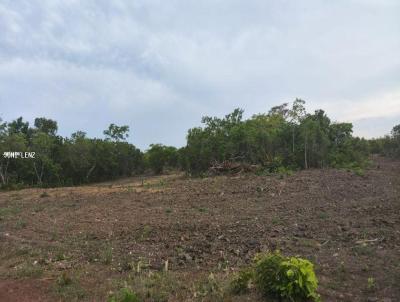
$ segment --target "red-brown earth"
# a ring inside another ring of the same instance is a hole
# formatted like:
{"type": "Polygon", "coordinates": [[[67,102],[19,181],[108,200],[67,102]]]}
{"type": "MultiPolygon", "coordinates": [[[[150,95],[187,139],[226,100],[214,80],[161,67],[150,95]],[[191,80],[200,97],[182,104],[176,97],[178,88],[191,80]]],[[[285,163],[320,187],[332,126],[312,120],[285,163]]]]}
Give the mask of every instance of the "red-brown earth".
{"type": "Polygon", "coordinates": [[[0,193],[0,301],[106,301],[108,295],[122,287],[131,287],[146,301],[263,301],[254,290],[242,296],[234,296],[226,289],[233,272],[250,263],[257,252],[279,249],[284,255],[305,257],[314,263],[319,283],[319,291],[323,301],[400,301],[400,162],[376,157],[371,167],[362,173],[332,169],[299,171],[290,176],[257,176],[252,174],[193,179],[178,175],[129,179],[87,186],[49,189],[28,189],[0,193]]]}

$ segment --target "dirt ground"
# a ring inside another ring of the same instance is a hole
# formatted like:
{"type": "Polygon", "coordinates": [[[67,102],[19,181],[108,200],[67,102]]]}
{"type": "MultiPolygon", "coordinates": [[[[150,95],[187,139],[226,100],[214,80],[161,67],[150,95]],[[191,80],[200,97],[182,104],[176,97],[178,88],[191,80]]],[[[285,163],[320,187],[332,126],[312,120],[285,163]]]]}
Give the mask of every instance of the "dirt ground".
{"type": "Polygon", "coordinates": [[[289,256],[298,255],[314,262],[319,284],[319,291],[323,301],[400,301],[400,162],[376,157],[372,166],[362,174],[349,171],[330,169],[301,171],[289,176],[266,176],[246,175],[191,179],[181,175],[126,179],[119,181],[79,187],[47,189],[29,189],[0,193],[0,301],[106,301],[108,295],[122,287],[132,287],[145,301],[263,301],[255,292],[240,296],[231,296],[226,288],[233,273],[250,262],[256,253],[276,249],[289,256]]]}

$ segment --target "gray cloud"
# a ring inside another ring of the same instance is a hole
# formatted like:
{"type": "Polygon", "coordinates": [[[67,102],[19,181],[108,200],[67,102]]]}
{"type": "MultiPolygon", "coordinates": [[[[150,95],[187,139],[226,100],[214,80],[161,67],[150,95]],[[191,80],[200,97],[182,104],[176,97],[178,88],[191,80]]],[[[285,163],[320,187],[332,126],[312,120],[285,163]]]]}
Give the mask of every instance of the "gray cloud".
{"type": "Polygon", "coordinates": [[[356,121],[356,134],[370,136],[366,120],[381,124],[373,136],[387,134],[400,112],[400,5],[398,1],[253,1],[224,0],[212,1],[163,1],[159,0],[133,1],[30,1],[15,0],[0,2],[0,117],[9,120],[21,115],[31,120],[38,115],[58,119],[62,135],[67,135],[78,129],[87,130],[90,135],[99,136],[109,123],[129,124],[132,129],[132,142],[142,147],[154,142],[183,146],[187,129],[199,124],[202,115],[222,115],[237,107],[243,107],[249,115],[267,110],[273,105],[299,97],[306,99],[310,110],[324,108],[335,120],[356,121]]]}

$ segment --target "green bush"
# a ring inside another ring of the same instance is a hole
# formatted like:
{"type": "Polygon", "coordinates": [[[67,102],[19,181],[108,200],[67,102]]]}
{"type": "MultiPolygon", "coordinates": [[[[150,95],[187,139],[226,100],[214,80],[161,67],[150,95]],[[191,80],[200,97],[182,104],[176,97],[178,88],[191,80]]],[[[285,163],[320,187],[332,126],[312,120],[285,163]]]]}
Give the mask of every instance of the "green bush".
{"type": "Polygon", "coordinates": [[[320,301],[319,295],[316,293],[318,282],[314,270],[313,265],[310,261],[295,257],[284,257],[278,252],[274,252],[260,255],[256,257],[254,268],[254,282],[257,289],[265,296],[273,296],[281,299],[285,299],[291,301],[320,301]]]}
{"type": "Polygon", "coordinates": [[[136,294],[135,292],[128,288],[121,288],[119,292],[110,296],[107,301],[110,302],[140,302],[140,300],[136,294]]]}

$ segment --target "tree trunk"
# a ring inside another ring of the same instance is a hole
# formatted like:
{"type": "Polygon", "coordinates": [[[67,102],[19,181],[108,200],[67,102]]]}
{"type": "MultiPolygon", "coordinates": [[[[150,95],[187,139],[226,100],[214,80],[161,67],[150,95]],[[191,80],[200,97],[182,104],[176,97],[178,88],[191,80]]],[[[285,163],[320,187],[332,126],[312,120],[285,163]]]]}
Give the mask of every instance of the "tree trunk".
{"type": "Polygon", "coordinates": [[[2,182],[3,185],[6,185],[8,181],[7,172],[8,168],[9,160],[7,160],[7,163],[4,168],[3,163],[0,165],[0,175],[2,182]]]}
{"type": "Polygon", "coordinates": [[[6,184],[6,180],[5,171],[3,174],[3,165],[1,165],[0,168],[0,175],[2,182],[3,186],[4,185],[6,184]]]}
{"type": "Polygon", "coordinates": [[[295,151],[295,129],[296,128],[292,127],[292,151],[293,155],[295,151]]]}
{"type": "Polygon", "coordinates": [[[88,180],[91,173],[92,173],[96,166],[96,164],[94,164],[90,169],[87,174],[86,177],[87,181],[88,180]]]}
{"type": "Polygon", "coordinates": [[[37,163],[34,163],[34,167],[35,173],[37,177],[38,181],[38,184],[41,185],[42,183],[42,176],[43,172],[43,168],[42,166],[42,170],[40,175],[37,169],[36,164],[37,163]]]}
{"type": "Polygon", "coordinates": [[[308,169],[307,154],[307,131],[305,135],[304,148],[304,163],[305,169],[308,169]]]}

